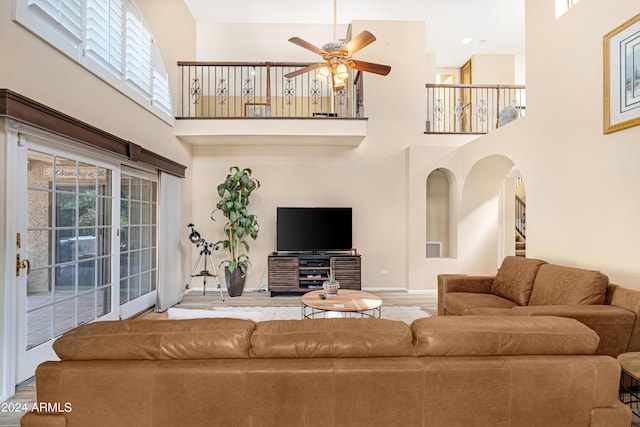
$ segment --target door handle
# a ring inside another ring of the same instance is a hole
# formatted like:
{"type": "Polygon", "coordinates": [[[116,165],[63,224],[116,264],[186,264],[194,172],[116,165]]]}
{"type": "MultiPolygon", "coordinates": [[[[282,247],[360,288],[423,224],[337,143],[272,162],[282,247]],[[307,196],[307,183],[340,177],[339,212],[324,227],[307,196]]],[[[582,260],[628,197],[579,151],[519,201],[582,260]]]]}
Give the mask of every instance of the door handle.
{"type": "Polygon", "coordinates": [[[30,273],[30,263],[28,259],[21,260],[20,255],[21,254],[16,254],[16,276],[18,277],[20,274],[20,269],[22,269],[26,268],[26,274],[29,275],[30,273]]]}

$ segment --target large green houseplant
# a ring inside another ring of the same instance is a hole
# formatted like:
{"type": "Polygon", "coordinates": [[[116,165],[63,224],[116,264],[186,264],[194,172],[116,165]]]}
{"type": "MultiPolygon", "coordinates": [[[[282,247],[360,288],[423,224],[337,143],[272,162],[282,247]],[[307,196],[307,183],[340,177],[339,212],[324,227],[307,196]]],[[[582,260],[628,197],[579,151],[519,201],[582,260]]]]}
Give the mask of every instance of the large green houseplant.
{"type": "Polygon", "coordinates": [[[229,252],[229,258],[222,262],[227,265],[225,269],[226,275],[228,292],[231,297],[242,295],[247,271],[250,263],[248,254],[250,247],[247,241],[249,237],[255,240],[258,234],[259,226],[257,219],[257,215],[249,213],[247,207],[250,202],[250,197],[253,192],[260,187],[260,182],[251,176],[251,169],[241,169],[235,165],[229,169],[230,172],[222,183],[217,186],[217,191],[220,199],[210,217],[215,221],[214,216],[215,212],[220,211],[227,219],[224,229],[225,238],[215,243],[221,246],[229,252]]]}

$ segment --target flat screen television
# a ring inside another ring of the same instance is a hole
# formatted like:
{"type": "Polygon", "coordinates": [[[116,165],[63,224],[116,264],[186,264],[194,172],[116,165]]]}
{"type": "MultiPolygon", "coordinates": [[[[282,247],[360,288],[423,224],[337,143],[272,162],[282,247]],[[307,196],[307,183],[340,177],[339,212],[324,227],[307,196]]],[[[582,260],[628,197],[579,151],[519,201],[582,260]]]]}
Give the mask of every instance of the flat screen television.
{"type": "Polygon", "coordinates": [[[313,252],[346,251],[352,249],[352,208],[348,207],[278,207],[276,214],[276,247],[278,252],[313,252]]]}

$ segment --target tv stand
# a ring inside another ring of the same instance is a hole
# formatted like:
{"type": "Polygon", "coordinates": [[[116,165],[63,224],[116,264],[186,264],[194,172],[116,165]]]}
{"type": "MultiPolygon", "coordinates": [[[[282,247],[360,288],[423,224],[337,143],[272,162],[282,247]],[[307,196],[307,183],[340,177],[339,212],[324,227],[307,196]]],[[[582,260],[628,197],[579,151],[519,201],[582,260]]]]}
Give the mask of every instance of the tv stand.
{"type": "Polygon", "coordinates": [[[335,278],[340,284],[341,289],[361,290],[361,259],[360,255],[332,253],[279,254],[274,252],[268,259],[268,289],[272,297],[277,294],[292,293],[300,294],[315,290],[322,289],[322,284],[328,277],[330,268],[333,268],[335,278]]]}

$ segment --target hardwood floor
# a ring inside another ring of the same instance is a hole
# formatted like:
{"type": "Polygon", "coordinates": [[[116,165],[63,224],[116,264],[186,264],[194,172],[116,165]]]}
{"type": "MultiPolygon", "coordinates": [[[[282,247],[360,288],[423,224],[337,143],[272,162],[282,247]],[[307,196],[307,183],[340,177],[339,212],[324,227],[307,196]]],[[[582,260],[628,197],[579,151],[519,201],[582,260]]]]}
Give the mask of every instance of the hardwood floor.
{"type": "MultiPolygon", "coordinates": [[[[271,297],[269,293],[259,291],[245,292],[239,297],[228,297],[225,293],[225,301],[222,302],[219,292],[207,290],[206,295],[202,296],[202,290],[193,290],[184,296],[183,301],[174,307],[181,308],[205,308],[226,306],[231,307],[279,307],[283,306],[300,307],[300,295],[280,295],[271,297]]],[[[433,314],[437,313],[437,302],[435,294],[411,293],[404,291],[377,291],[372,292],[383,300],[383,306],[408,306],[419,307],[428,312],[433,314]]],[[[137,318],[152,319],[167,319],[167,312],[158,313],[150,310],[140,314],[137,318]]]]}
{"type": "Polygon", "coordinates": [[[16,427],[20,425],[20,418],[33,407],[36,402],[36,397],[35,381],[33,377],[17,387],[15,396],[5,402],[3,402],[0,408],[0,426],[7,427],[16,427]]]}

